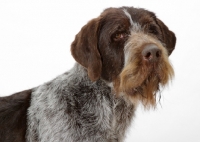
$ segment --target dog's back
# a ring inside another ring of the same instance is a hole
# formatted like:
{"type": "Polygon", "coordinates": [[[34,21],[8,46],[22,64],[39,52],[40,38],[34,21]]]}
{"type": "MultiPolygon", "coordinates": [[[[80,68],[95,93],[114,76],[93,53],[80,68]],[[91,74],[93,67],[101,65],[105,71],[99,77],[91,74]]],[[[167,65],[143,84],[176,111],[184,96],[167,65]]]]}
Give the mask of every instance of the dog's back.
{"type": "Polygon", "coordinates": [[[7,97],[0,97],[0,142],[21,142],[25,141],[26,128],[27,110],[30,104],[31,90],[26,90],[21,92],[20,92],[7,97]]]}

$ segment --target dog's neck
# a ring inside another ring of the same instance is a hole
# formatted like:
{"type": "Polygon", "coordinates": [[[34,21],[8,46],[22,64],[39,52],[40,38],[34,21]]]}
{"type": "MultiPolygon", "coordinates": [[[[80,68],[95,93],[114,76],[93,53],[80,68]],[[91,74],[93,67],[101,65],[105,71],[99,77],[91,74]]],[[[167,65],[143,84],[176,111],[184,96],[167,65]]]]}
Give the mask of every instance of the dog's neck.
{"type": "MultiPolygon", "coordinates": [[[[69,78],[65,78],[70,82],[73,82],[75,83],[72,85],[76,84],[78,88],[80,86],[88,88],[87,87],[89,86],[97,91],[98,90],[102,90],[99,92],[105,93],[105,92],[110,94],[113,97],[117,99],[122,99],[127,103],[131,105],[133,102],[130,101],[122,92],[118,95],[116,95],[113,85],[113,82],[109,82],[101,78],[94,82],[92,82],[89,78],[87,73],[87,69],[78,63],[75,63],[74,67],[66,73],[68,77],[69,78]],[[70,78],[70,81],[69,80],[70,78]]],[[[137,106],[138,104],[138,102],[134,102],[134,105],[137,106]]]]}
{"type": "Polygon", "coordinates": [[[72,81],[76,81],[78,83],[82,83],[80,84],[84,83],[86,85],[98,85],[96,86],[100,85],[104,87],[107,87],[112,88],[113,86],[112,87],[112,82],[108,82],[101,78],[100,78],[96,81],[93,82],[93,80],[92,82],[88,76],[87,69],[78,63],[76,62],[73,67],[72,69],[65,73],[66,74],[68,75],[68,79],[67,77],[68,81],[70,79],[72,81]]]}

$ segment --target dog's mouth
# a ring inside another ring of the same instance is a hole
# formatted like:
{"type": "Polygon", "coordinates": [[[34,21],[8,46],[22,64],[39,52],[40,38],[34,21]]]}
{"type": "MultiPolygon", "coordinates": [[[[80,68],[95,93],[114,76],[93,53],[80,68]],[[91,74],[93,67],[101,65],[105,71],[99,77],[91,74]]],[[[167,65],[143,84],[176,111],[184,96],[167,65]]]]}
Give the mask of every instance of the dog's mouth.
{"type": "Polygon", "coordinates": [[[140,85],[135,87],[133,85],[133,88],[129,88],[131,89],[126,91],[129,95],[133,96],[138,94],[144,97],[144,98],[148,98],[145,96],[145,92],[144,90],[150,86],[150,84],[151,86],[153,82],[154,86],[154,92],[157,92],[159,89],[159,84],[161,84],[160,80],[161,80],[158,74],[154,73],[151,74],[145,79],[144,80],[140,85]]]}
{"type": "MultiPolygon", "coordinates": [[[[156,106],[158,98],[157,95],[159,91],[160,86],[165,86],[172,77],[173,75],[173,70],[169,63],[162,64],[159,62],[147,67],[144,66],[140,67],[133,65],[129,65],[125,68],[123,70],[119,76],[118,80],[114,82],[115,86],[115,89],[117,93],[122,92],[131,100],[136,101],[134,100],[139,100],[143,105],[145,108],[154,107],[156,106]]],[[[160,98],[160,92],[159,94],[159,100],[160,98]]]]}
{"type": "Polygon", "coordinates": [[[136,98],[140,100],[144,106],[146,106],[150,105],[154,106],[156,102],[156,95],[159,90],[160,87],[158,87],[162,84],[160,75],[153,70],[152,71],[143,81],[140,82],[142,83],[137,86],[133,86],[124,90],[125,94],[133,98],[136,98]]]}

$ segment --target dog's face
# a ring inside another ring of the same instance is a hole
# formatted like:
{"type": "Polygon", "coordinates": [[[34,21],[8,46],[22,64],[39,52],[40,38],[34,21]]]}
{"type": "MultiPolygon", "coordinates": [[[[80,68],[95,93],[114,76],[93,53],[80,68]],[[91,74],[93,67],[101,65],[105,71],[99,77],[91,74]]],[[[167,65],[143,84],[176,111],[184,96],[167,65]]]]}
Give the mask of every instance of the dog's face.
{"type": "Polygon", "coordinates": [[[165,85],[173,75],[173,70],[168,60],[168,57],[174,49],[176,40],[174,33],[170,31],[164,23],[156,17],[154,13],[148,11],[143,9],[137,9],[130,7],[123,7],[119,8],[109,8],[103,11],[100,16],[88,22],[77,35],[71,46],[71,52],[76,61],[87,69],[89,78],[93,81],[95,81],[101,78],[114,84],[114,89],[117,94],[120,94],[121,92],[133,100],[142,100],[144,106],[155,105],[155,94],[159,89],[159,85],[165,85]]]}

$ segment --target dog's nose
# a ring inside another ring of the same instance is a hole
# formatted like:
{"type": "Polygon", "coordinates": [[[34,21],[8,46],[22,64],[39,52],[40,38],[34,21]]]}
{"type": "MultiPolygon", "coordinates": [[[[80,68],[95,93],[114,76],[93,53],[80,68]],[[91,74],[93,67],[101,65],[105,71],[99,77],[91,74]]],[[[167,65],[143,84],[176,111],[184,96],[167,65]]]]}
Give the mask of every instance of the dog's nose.
{"type": "Polygon", "coordinates": [[[154,44],[149,44],[145,46],[142,52],[142,55],[144,59],[150,61],[154,61],[152,62],[159,60],[159,59],[161,56],[161,50],[154,44]]]}

